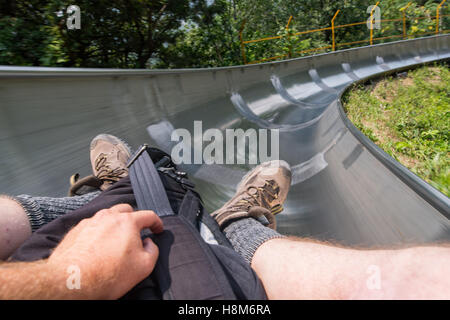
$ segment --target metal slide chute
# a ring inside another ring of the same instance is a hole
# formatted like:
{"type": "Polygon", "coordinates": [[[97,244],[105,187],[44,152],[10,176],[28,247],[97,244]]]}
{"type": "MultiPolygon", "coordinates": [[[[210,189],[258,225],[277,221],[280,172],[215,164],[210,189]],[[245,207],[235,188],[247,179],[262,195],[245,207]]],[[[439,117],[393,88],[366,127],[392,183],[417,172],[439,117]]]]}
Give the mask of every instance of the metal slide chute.
{"type": "MultiPolygon", "coordinates": [[[[265,64],[222,68],[183,70],[131,70],[0,67],[0,193],[64,196],[68,187],[68,178],[75,172],[89,174],[89,142],[96,135],[103,132],[118,135],[135,146],[148,142],[169,152],[176,142],[171,141],[172,130],[182,128],[192,133],[191,145],[204,143],[200,137],[194,135],[194,121],[202,121],[202,130],[216,128],[225,133],[226,129],[279,129],[279,157],[292,165],[293,182],[283,213],[278,216],[279,232],[337,242],[348,245],[375,246],[410,243],[417,244],[437,242],[450,239],[450,200],[403,167],[368,140],[349,122],[342,110],[340,96],[352,84],[378,75],[450,58],[450,34],[425,38],[402,41],[265,64]]],[[[251,165],[198,164],[182,166],[195,181],[208,210],[212,211],[227,201],[243,174],[250,169],[251,165]]]]}

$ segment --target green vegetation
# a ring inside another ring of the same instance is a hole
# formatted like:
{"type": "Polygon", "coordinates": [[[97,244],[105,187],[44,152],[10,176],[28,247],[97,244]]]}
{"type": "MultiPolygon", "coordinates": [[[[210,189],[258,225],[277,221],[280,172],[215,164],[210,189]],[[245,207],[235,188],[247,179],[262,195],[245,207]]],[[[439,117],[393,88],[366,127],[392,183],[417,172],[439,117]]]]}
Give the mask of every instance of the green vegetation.
{"type": "MultiPolygon", "coordinates": [[[[225,66],[242,64],[239,32],[244,21],[243,39],[248,40],[278,35],[285,35],[281,39],[252,43],[245,46],[248,62],[291,53],[295,56],[312,54],[297,52],[331,45],[332,34],[330,30],[289,37],[285,28],[290,16],[293,15],[288,34],[319,28],[329,27],[336,11],[341,9],[334,24],[340,25],[366,21],[369,16],[366,9],[377,2],[373,0],[152,0],[79,0],[71,2],[63,0],[2,0],[0,4],[0,65],[81,67],[148,68],[179,68],[225,66]],[[67,17],[66,11],[68,4],[77,4],[81,10],[81,30],[68,30],[65,21],[67,17]]],[[[441,0],[415,0],[406,11],[408,34],[413,36],[434,31],[436,9],[441,0]]],[[[336,30],[336,42],[340,44],[368,39],[369,33],[366,23],[336,30]]],[[[382,0],[380,6],[382,19],[397,19],[402,17],[401,9],[408,4],[410,0],[382,0]]],[[[388,21],[382,23],[380,30],[374,30],[374,38],[380,38],[403,35],[403,21],[388,21]]],[[[440,30],[450,29],[450,6],[446,5],[441,10],[440,30]]],[[[397,37],[378,41],[376,43],[401,39],[397,37]]],[[[355,45],[367,45],[366,41],[355,45]]],[[[336,49],[347,48],[343,44],[336,49]]]]}
{"type": "Polygon", "coordinates": [[[388,77],[366,86],[361,85],[350,90],[344,98],[344,105],[349,118],[362,132],[385,151],[416,174],[449,197],[450,195],[450,71],[447,65],[437,65],[429,67],[423,67],[409,72],[406,77],[388,77]]]}

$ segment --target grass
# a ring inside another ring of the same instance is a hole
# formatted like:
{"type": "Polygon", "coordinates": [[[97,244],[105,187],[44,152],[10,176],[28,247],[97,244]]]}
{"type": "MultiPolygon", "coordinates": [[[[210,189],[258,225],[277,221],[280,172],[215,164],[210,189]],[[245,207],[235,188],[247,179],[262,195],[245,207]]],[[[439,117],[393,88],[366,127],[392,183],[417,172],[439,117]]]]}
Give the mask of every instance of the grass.
{"type": "Polygon", "coordinates": [[[448,197],[450,197],[450,147],[449,143],[450,133],[450,71],[448,65],[440,65],[422,67],[395,77],[390,76],[367,85],[360,85],[347,92],[343,100],[345,109],[349,118],[353,124],[382,149],[417,175],[439,190],[448,197]]]}

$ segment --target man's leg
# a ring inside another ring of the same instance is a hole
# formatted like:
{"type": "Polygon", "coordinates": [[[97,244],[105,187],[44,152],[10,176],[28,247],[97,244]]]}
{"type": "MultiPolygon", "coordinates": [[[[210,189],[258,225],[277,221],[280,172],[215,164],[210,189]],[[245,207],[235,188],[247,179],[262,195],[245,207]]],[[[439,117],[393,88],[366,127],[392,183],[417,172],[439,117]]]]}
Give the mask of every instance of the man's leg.
{"type": "Polygon", "coordinates": [[[19,203],[9,197],[1,196],[0,199],[0,260],[3,260],[9,257],[11,253],[25,241],[31,234],[31,226],[26,213],[19,203]]]}
{"type": "Polygon", "coordinates": [[[215,219],[235,250],[250,264],[253,256],[257,248],[262,244],[270,239],[284,237],[276,232],[276,221],[274,216],[283,210],[283,204],[287,196],[291,182],[291,172],[289,164],[284,161],[269,161],[258,166],[245,175],[237,187],[236,194],[226,203],[222,207],[211,214],[215,219]]]}
{"type": "Polygon", "coordinates": [[[268,295],[269,299],[450,299],[450,277],[447,272],[450,264],[450,247],[418,247],[395,250],[358,250],[338,247],[328,244],[318,243],[304,239],[274,239],[266,242],[257,249],[252,261],[251,265],[262,281],[268,295]]]}
{"type": "Polygon", "coordinates": [[[450,262],[450,247],[420,247],[397,250],[359,250],[321,243],[306,239],[284,237],[274,230],[274,222],[269,224],[270,228],[261,223],[261,214],[254,214],[253,211],[262,212],[260,206],[266,209],[264,216],[269,222],[274,218],[267,214],[272,211],[273,206],[282,205],[289,188],[287,167],[282,165],[277,170],[267,171],[267,164],[263,164],[250,172],[239,185],[236,195],[220,209],[212,214],[237,252],[249,262],[260,278],[270,299],[366,299],[441,298],[450,299],[450,278],[446,271],[450,262]],[[267,186],[267,181],[272,186],[265,192],[263,186],[267,186]],[[260,190],[255,194],[254,189],[260,190]]]}
{"type": "Polygon", "coordinates": [[[34,197],[27,195],[21,195],[13,197],[7,196],[0,196],[0,260],[4,260],[31,235],[31,233],[60,216],[77,209],[88,203],[101,193],[98,191],[75,197],[54,198],[48,197],[34,197]]]}
{"type": "Polygon", "coordinates": [[[394,250],[360,250],[340,247],[332,244],[321,243],[308,239],[284,237],[252,218],[246,218],[232,223],[223,230],[234,247],[251,265],[261,280],[269,299],[450,299],[450,277],[447,271],[450,264],[450,246],[416,247],[394,250]]]}
{"type": "MultiPolygon", "coordinates": [[[[95,191],[83,195],[71,197],[58,198],[44,197],[35,197],[27,195],[21,195],[13,197],[0,195],[0,260],[7,259],[11,253],[21,245],[33,232],[62,215],[80,208],[91,201],[100,194],[100,191],[95,191]]],[[[116,137],[106,134],[100,134],[93,139],[90,145],[90,154],[91,164],[94,176],[102,183],[100,189],[105,190],[122,178],[128,175],[128,171],[126,167],[127,161],[131,154],[131,149],[125,142],[116,137]]]]}

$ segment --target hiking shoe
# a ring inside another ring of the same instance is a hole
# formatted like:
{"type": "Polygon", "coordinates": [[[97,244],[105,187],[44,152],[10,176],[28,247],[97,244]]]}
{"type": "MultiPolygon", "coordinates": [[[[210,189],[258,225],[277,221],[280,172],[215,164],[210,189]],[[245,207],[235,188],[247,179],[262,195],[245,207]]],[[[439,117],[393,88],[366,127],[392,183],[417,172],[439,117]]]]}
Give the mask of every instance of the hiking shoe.
{"type": "Polygon", "coordinates": [[[95,177],[103,182],[99,189],[105,190],[111,186],[114,183],[127,176],[128,174],[127,162],[131,155],[131,148],[122,140],[112,135],[106,134],[100,134],[93,139],[90,145],[90,156],[93,173],[95,177]]]}
{"type": "Polygon", "coordinates": [[[78,172],[70,177],[70,186],[68,196],[77,196],[99,190],[103,191],[122,178],[128,175],[127,162],[131,155],[131,148],[122,140],[112,135],[106,134],[100,134],[91,141],[90,148],[90,156],[93,173],[94,174],[80,179],[78,172]]]}
{"type": "Polygon", "coordinates": [[[268,227],[276,230],[276,221],[274,216],[283,210],[283,204],[287,196],[291,182],[291,171],[288,163],[281,160],[276,160],[263,163],[255,168],[245,175],[237,187],[236,194],[224,206],[212,213],[213,216],[222,230],[231,222],[234,220],[247,217],[252,217],[258,220],[264,216],[268,222],[268,227]]]}

